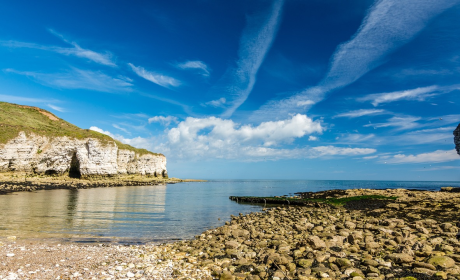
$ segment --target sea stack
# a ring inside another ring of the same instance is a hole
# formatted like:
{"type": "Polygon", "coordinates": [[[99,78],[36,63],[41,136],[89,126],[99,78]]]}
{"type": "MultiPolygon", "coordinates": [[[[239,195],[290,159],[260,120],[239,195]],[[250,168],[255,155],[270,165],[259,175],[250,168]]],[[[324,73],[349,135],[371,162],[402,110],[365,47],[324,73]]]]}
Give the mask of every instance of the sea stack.
{"type": "Polygon", "coordinates": [[[454,137],[454,140],[455,148],[458,154],[460,155],[460,124],[459,124],[456,129],[455,129],[453,133],[454,137]]]}

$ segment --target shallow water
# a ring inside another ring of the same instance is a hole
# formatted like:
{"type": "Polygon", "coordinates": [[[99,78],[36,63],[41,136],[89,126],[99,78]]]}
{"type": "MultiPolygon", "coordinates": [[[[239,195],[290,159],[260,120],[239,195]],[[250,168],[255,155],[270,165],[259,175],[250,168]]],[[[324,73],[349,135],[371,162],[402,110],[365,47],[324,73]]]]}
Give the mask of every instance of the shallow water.
{"type": "Polygon", "coordinates": [[[228,199],[229,196],[263,196],[288,195],[297,192],[353,188],[405,188],[438,190],[443,186],[453,186],[460,187],[460,182],[401,182],[379,181],[323,181],[229,180],[225,181],[193,182],[164,185],[149,186],[102,188],[73,190],[46,190],[16,193],[0,196],[0,237],[15,236],[28,239],[39,238],[48,238],[81,242],[105,241],[110,242],[135,243],[155,242],[191,238],[207,229],[223,225],[229,218],[231,214],[245,213],[262,210],[260,205],[239,204],[228,199]]]}

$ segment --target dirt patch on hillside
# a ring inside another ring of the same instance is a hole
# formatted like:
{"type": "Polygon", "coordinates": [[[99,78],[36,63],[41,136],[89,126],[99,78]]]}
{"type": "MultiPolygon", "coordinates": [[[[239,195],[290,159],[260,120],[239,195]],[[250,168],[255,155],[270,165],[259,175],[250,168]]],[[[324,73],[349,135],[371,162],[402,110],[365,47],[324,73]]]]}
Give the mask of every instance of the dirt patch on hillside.
{"type": "Polygon", "coordinates": [[[57,117],[50,113],[45,111],[42,111],[40,108],[36,107],[23,105],[19,105],[19,107],[23,108],[27,108],[34,109],[38,111],[42,114],[46,116],[51,120],[55,121],[60,120],[57,117]]]}

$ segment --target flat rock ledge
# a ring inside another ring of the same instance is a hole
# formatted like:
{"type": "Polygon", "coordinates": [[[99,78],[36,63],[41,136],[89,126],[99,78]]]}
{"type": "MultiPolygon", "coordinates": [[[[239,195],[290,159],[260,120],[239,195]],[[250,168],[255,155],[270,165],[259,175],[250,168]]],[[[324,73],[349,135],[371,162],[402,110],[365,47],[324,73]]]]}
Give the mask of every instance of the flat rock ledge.
{"type": "Polygon", "coordinates": [[[292,279],[408,279],[460,279],[460,214],[460,193],[397,190],[347,190],[343,195],[373,195],[396,196],[396,200],[378,207],[359,207],[359,202],[354,202],[353,207],[328,205],[320,203],[313,206],[282,206],[244,215],[233,216],[224,226],[208,230],[190,240],[160,245],[126,246],[82,246],[82,257],[86,256],[88,250],[96,250],[100,256],[73,262],[64,267],[60,260],[62,254],[38,267],[33,263],[42,255],[62,250],[55,246],[48,246],[46,250],[38,251],[27,267],[23,260],[28,259],[26,253],[34,248],[25,245],[24,251],[15,243],[5,243],[0,249],[0,279],[55,279],[59,276],[63,279],[207,279],[231,280],[244,279],[250,280],[267,279],[279,280],[292,279]],[[35,271],[32,277],[29,271],[35,271]]]}
{"type": "Polygon", "coordinates": [[[0,195],[15,192],[44,190],[59,189],[82,189],[104,187],[138,186],[143,186],[163,184],[167,183],[171,184],[188,181],[200,181],[198,180],[186,180],[174,178],[165,178],[143,175],[136,175],[104,176],[82,179],[71,178],[67,176],[58,176],[32,175],[24,173],[0,173],[0,195]]]}

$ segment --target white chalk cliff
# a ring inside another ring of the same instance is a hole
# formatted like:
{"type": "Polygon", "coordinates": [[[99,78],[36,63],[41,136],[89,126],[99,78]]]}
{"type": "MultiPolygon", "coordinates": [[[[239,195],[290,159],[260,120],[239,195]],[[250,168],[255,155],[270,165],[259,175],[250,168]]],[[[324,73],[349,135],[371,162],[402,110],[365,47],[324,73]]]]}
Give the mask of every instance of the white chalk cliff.
{"type": "Polygon", "coordinates": [[[21,171],[32,172],[40,174],[59,174],[68,173],[72,176],[108,176],[120,174],[136,174],[149,175],[161,177],[167,177],[166,162],[166,157],[162,155],[148,154],[141,155],[129,150],[119,149],[115,142],[111,141],[103,142],[94,138],[78,139],[74,139],[66,137],[54,137],[50,138],[33,134],[27,135],[21,131],[16,138],[12,139],[5,144],[0,144],[0,172],[15,171],[21,171]]]}

